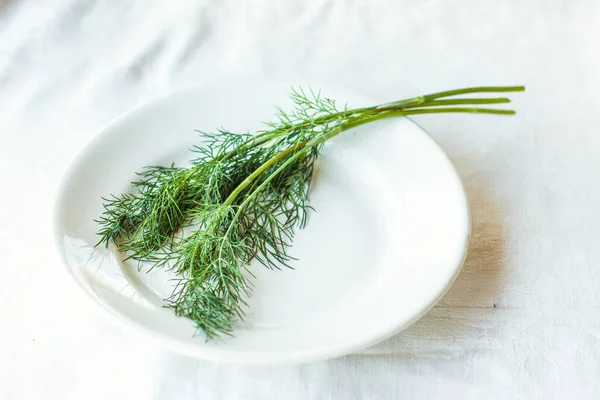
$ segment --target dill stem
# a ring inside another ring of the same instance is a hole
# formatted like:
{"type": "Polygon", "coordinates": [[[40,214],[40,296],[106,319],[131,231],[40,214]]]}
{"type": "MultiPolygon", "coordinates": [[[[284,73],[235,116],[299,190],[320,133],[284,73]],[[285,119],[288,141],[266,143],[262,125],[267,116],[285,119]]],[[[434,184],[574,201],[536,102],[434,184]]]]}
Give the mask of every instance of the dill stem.
{"type": "MultiPolygon", "coordinates": [[[[231,205],[240,193],[268,168],[281,159],[298,150],[302,150],[289,159],[283,164],[268,178],[259,186],[254,190],[257,192],[269,182],[272,178],[309,148],[326,141],[346,130],[365,124],[379,120],[396,117],[421,114],[450,113],[478,113],[489,114],[512,115],[516,112],[512,110],[480,108],[453,107],[442,108],[420,108],[402,109],[395,111],[388,111],[380,112],[374,115],[368,115],[350,120],[329,132],[319,135],[312,139],[301,142],[290,147],[274,156],[263,164],[236,187],[227,198],[223,204],[225,206],[231,205]]],[[[251,196],[240,206],[242,208],[251,196]]],[[[507,101],[495,101],[498,103],[507,101]]],[[[453,104],[451,103],[441,103],[444,104],[453,104]]],[[[421,106],[427,106],[425,103],[421,106]]]]}
{"type": "MultiPolygon", "coordinates": [[[[493,104],[506,103],[510,103],[510,99],[506,98],[464,98],[460,99],[447,99],[433,100],[427,101],[416,106],[416,107],[427,106],[457,105],[462,105],[467,104],[474,105],[493,104]]],[[[404,107],[409,109],[410,107],[404,107]]]]}
{"type": "Polygon", "coordinates": [[[243,181],[234,189],[224,202],[223,205],[226,206],[231,205],[240,192],[244,190],[255,179],[267,169],[276,162],[282,158],[295,151],[303,148],[312,140],[307,140],[299,143],[290,147],[274,156],[270,159],[265,162],[243,181]]]}
{"type": "MultiPolygon", "coordinates": [[[[311,121],[307,121],[295,124],[291,124],[284,126],[281,132],[274,133],[269,131],[258,134],[251,140],[239,147],[223,155],[224,160],[240,152],[266,143],[291,131],[325,123],[344,115],[350,116],[368,112],[379,112],[421,107],[469,104],[489,104],[508,103],[511,101],[507,98],[479,98],[447,99],[437,100],[443,97],[455,96],[461,94],[489,92],[496,93],[523,91],[526,89],[522,86],[499,86],[495,87],[472,87],[434,93],[430,94],[382,104],[368,107],[357,108],[320,116],[315,118],[311,121]]],[[[494,114],[504,114],[502,112],[494,114]]],[[[470,112],[479,112],[477,111],[467,111],[470,112]]],[[[421,115],[426,112],[420,112],[421,115]]]]}
{"type": "Polygon", "coordinates": [[[520,92],[525,90],[525,86],[484,86],[480,87],[474,87],[464,88],[447,91],[438,92],[422,96],[426,101],[432,100],[444,97],[448,97],[457,95],[470,93],[499,92],[520,92]]]}

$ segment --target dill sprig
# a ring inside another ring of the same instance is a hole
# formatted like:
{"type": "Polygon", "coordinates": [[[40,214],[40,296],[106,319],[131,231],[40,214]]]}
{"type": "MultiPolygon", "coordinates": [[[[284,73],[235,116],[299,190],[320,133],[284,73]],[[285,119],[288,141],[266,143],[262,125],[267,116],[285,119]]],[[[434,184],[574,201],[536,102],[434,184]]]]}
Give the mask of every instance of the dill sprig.
{"type": "Polygon", "coordinates": [[[290,96],[294,106],[291,111],[276,110],[274,121],[266,123],[266,128],[253,134],[237,134],[221,129],[215,133],[199,132],[202,144],[191,149],[195,155],[189,168],[152,166],[138,173],[138,180],[133,183],[134,192],[104,198],[104,212],[98,221],[100,244],[114,243],[128,258],[173,270],[179,278],[173,293],[165,302],[177,315],[191,318],[209,339],[222,334],[231,334],[236,320],[244,317],[245,298],[252,288],[248,266],[253,258],[272,270],[287,266],[292,257],[287,253],[296,229],[306,226],[309,206],[307,200],[315,163],[325,142],[344,131],[374,121],[394,117],[434,113],[463,113],[514,114],[513,110],[479,107],[483,105],[509,103],[509,98],[457,98],[453,96],[474,93],[524,91],[524,86],[509,87],[479,87],[440,92],[366,108],[350,109],[346,106],[338,108],[335,102],[312,90],[292,89],[290,96]]]}

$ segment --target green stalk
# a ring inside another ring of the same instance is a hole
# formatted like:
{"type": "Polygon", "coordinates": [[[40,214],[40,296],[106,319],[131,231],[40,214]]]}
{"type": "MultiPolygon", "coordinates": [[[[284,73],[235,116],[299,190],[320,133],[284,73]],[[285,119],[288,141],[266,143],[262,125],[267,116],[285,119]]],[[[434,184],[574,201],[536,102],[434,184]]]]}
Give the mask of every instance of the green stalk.
{"type": "Polygon", "coordinates": [[[501,92],[521,92],[525,90],[525,86],[501,86],[487,87],[475,87],[465,88],[439,92],[430,94],[423,96],[426,101],[432,100],[444,97],[448,97],[463,94],[473,93],[477,93],[494,92],[492,93],[501,92]]]}
{"type": "Polygon", "coordinates": [[[224,206],[228,206],[232,204],[235,199],[239,194],[242,191],[267,169],[272,165],[282,158],[295,151],[304,148],[311,140],[307,140],[290,147],[274,156],[263,164],[258,168],[250,175],[236,187],[223,203],[224,206]]]}
{"type": "MultiPolygon", "coordinates": [[[[508,103],[511,101],[507,98],[470,98],[458,99],[436,100],[442,97],[454,96],[460,94],[490,92],[516,92],[526,90],[523,86],[501,86],[497,87],[479,87],[465,88],[448,91],[434,93],[426,95],[368,107],[358,108],[317,117],[309,123],[305,122],[289,125],[288,124],[286,132],[297,129],[301,129],[313,125],[317,125],[326,123],[336,119],[343,115],[353,115],[362,113],[375,111],[376,112],[387,111],[418,107],[469,104],[489,104],[508,103]]],[[[274,135],[270,132],[265,132],[256,136],[252,141],[240,146],[240,151],[244,150],[260,145],[264,144],[284,134],[284,131],[274,135]]],[[[239,152],[236,149],[226,155],[235,154],[239,152]]]]}
{"type": "MultiPolygon", "coordinates": [[[[465,104],[480,105],[489,104],[510,103],[510,99],[506,98],[463,98],[461,99],[448,99],[432,100],[422,103],[416,107],[451,105],[461,105],[465,104]]],[[[409,106],[404,108],[410,108],[409,106]]]]}
{"type": "MultiPolygon", "coordinates": [[[[346,130],[362,125],[379,120],[403,116],[422,114],[451,113],[476,113],[506,115],[514,115],[516,111],[512,110],[479,108],[468,108],[450,107],[448,108],[414,108],[403,110],[381,112],[377,114],[349,121],[324,135],[320,135],[311,140],[304,141],[290,147],[274,156],[259,167],[241,183],[236,188],[228,197],[222,205],[228,206],[232,204],[240,193],[266,170],[276,162],[297,150],[301,150],[284,163],[265,180],[256,190],[257,192],[272,179],[284,168],[308,150],[309,148],[328,140],[346,130]]],[[[507,101],[494,101],[497,103],[504,103],[507,101]]]]}
{"type": "MultiPolygon", "coordinates": [[[[282,132],[275,133],[268,131],[257,135],[247,142],[235,149],[222,155],[222,159],[227,159],[240,152],[267,143],[272,140],[293,130],[305,128],[311,125],[318,125],[326,123],[336,119],[343,115],[353,115],[368,112],[377,112],[400,110],[411,108],[450,105],[475,104],[490,104],[507,103],[511,101],[507,98],[473,98],[455,99],[435,100],[444,97],[454,96],[460,94],[490,92],[513,92],[526,90],[523,86],[500,86],[498,87],[478,87],[464,88],[448,91],[434,93],[426,95],[368,107],[358,108],[331,114],[320,116],[309,122],[303,122],[286,126],[282,132]]],[[[496,114],[509,114],[504,112],[486,112],[496,114]]],[[[453,111],[456,112],[485,112],[483,111],[453,111]]],[[[418,112],[417,114],[424,114],[427,112],[418,112]]],[[[452,112],[450,111],[441,111],[441,108],[439,112],[452,112]]]]}

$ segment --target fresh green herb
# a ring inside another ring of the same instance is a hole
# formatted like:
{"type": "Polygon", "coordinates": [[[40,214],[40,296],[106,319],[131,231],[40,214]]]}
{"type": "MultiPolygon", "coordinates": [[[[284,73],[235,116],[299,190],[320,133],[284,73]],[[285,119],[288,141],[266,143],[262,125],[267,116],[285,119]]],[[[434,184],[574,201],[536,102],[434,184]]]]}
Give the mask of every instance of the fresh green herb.
{"type": "Polygon", "coordinates": [[[353,109],[337,107],[334,101],[312,91],[292,90],[290,96],[295,106],[290,113],[277,109],[275,121],[268,123],[266,129],[253,134],[236,134],[222,130],[215,133],[199,132],[203,143],[192,149],[196,154],[189,168],[152,166],[139,173],[139,180],[133,183],[137,192],[104,199],[104,212],[98,221],[101,225],[99,245],[113,243],[131,259],[174,270],[180,279],[172,295],[165,303],[178,315],[191,318],[209,339],[221,334],[231,334],[235,320],[244,316],[244,296],[249,294],[252,284],[246,275],[252,275],[248,268],[250,261],[256,259],[270,269],[287,265],[291,258],[287,251],[296,229],[306,226],[309,207],[307,199],[315,163],[325,142],[340,133],[364,124],[388,118],[431,113],[462,113],[515,114],[512,110],[476,107],[480,105],[508,103],[509,98],[456,98],[452,96],[474,93],[524,91],[524,86],[509,87],[475,87],[436,93],[366,108],[353,109]]]}

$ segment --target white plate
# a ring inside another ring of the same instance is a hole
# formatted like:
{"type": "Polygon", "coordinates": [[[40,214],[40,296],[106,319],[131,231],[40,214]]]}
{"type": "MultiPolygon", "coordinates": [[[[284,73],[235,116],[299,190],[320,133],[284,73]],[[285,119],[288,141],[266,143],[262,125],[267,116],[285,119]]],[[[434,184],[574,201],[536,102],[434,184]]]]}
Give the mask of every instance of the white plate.
{"type": "MultiPolygon", "coordinates": [[[[207,342],[197,336],[190,320],[176,317],[169,309],[161,308],[161,301],[171,293],[169,275],[162,271],[138,272],[135,266],[120,263],[121,256],[103,248],[95,248],[98,226],[94,221],[102,212],[102,196],[124,192],[142,166],[184,162],[194,156],[186,149],[199,142],[194,129],[209,131],[221,127],[240,132],[254,131],[273,114],[273,105],[287,106],[289,85],[248,83],[212,86],[173,94],[128,113],[114,121],[85,148],[66,174],[57,199],[55,230],[58,246],[68,270],[89,296],[118,320],[158,339],[164,344],[184,354],[221,362],[268,364],[311,361],[347,354],[390,337],[422,316],[446,291],[458,273],[465,255],[469,236],[469,214],[462,185],[450,161],[431,138],[415,124],[406,118],[377,122],[342,134],[325,145],[310,198],[314,208],[307,228],[298,232],[290,253],[298,258],[293,270],[271,271],[257,264],[250,266],[258,279],[247,310],[247,318],[239,324],[234,337],[207,342]]],[[[377,102],[344,92],[324,90],[323,94],[355,107],[371,105],[377,102]]]]}

